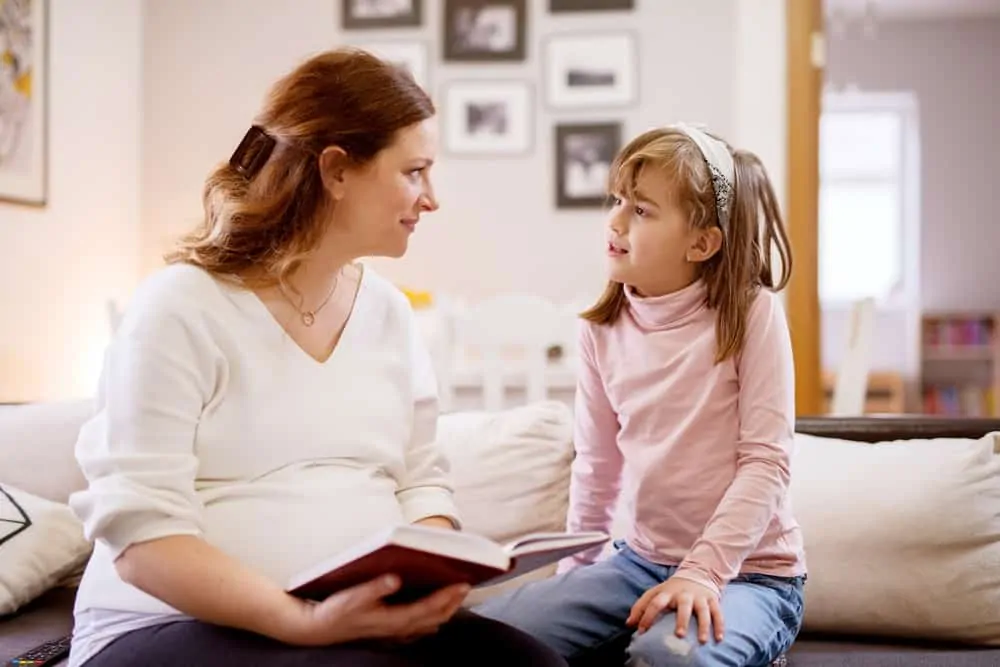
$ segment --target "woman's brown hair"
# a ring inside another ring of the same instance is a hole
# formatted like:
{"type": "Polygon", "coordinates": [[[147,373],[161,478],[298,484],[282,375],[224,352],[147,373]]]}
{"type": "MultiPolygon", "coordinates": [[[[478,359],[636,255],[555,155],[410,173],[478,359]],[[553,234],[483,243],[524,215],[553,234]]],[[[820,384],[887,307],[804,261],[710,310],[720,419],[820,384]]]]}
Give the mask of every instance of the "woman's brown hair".
{"type": "Polygon", "coordinates": [[[394,141],[397,131],[435,115],[435,107],[427,95],[406,71],[358,49],[338,49],[311,57],[273,85],[253,126],[230,161],[219,165],[206,180],[203,193],[204,220],[165,257],[168,263],[184,262],[196,265],[221,278],[238,276],[251,286],[267,286],[283,281],[322,239],[327,219],[324,212],[330,204],[319,169],[319,156],[326,147],[336,145],[344,150],[352,165],[363,166],[394,141]]]}
{"type": "MultiPolygon", "coordinates": [[[[730,148],[735,167],[735,181],[729,218],[720,250],[699,268],[707,289],[706,305],[716,311],[716,361],[720,362],[742,352],[749,309],[759,289],[781,290],[788,284],[792,266],[792,255],[776,196],[763,164],[754,153],[730,148]],[[780,260],[780,273],[776,274],[772,258],[775,250],[780,260]]],[[[710,172],[701,150],[685,132],[670,127],[646,131],[626,145],[615,158],[610,171],[608,186],[611,192],[628,197],[633,193],[640,171],[645,168],[657,169],[667,176],[664,185],[687,214],[693,228],[704,229],[720,225],[710,172]]],[[[628,304],[623,283],[610,281],[596,304],[581,314],[582,318],[597,324],[613,324],[628,304]]]]}

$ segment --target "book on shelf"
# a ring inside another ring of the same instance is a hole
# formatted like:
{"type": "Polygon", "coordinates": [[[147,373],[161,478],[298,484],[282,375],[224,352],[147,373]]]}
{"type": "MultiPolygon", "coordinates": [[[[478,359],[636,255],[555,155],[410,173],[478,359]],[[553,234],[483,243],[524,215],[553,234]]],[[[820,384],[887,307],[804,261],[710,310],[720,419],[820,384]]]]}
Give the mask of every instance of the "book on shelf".
{"type": "Polygon", "coordinates": [[[925,346],[934,349],[968,348],[988,348],[993,342],[995,333],[993,316],[971,316],[933,317],[926,318],[924,324],[924,340],[925,346]]]}
{"type": "Polygon", "coordinates": [[[981,417],[996,416],[998,413],[995,393],[992,387],[969,384],[964,385],[943,383],[937,383],[925,386],[924,391],[924,413],[934,415],[948,416],[981,417]]]}
{"type": "Polygon", "coordinates": [[[581,551],[604,544],[610,537],[600,532],[566,533],[534,533],[505,544],[501,544],[479,534],[417,525],[400,525],[381,532],[355,547],[337,554],[293,576],[285,587],[288,592],[299,597],[316,600],[325,598],[333,593],[371,580],[386,574],[395,574],[402,580],[397,599],[414,599],[449,585],[466,583],[472,586],[491,585],[528,573],[581,551]]]}

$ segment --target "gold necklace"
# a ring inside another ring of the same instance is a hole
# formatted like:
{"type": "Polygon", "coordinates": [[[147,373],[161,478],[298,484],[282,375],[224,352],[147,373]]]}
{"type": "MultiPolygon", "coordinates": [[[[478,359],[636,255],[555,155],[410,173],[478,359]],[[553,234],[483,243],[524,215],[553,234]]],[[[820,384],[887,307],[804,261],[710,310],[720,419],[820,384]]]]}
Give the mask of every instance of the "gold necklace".
{"type": "Polygon", "coordinates": [[[301,320],[304,326],[311,327],[315,322],[315,317],[331,298],[339,283],[340,271],[335,277],[334,283],[327,295],[319,305],[311,310],[301,310],[289,296],[281,283],[278,284],[279,290],[286,300],[299,312],[301,320]]]}

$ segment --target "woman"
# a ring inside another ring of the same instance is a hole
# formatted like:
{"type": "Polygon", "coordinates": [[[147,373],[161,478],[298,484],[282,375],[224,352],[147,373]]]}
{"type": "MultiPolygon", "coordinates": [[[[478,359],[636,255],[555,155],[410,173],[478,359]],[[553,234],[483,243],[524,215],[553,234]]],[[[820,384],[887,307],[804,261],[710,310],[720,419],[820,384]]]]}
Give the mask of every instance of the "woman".
{"type": "Polygon", "coordinates": [[[208,177],[204,194],[205,220],[168,258],[169,266],[143,282],[108,352],[95,417],[81,430],[76,454],[90,485],[70,501],[96,546],[78,594],[71,666],[172,665],[413,665],[482,664],[484,655],[500,664],[565,665],[552,652],[509,626],[457,612],[467,591],[463,586],[445,589],[413,604],[387,606],[382,600],[399,586],[393,579],[373,581],[314,604],[291,597],[281,587],[292,574],[382,528],[404,522],[458,528],[445,462],[434,445],[437,413],[433,373],[405,298],[387,282],[353,261],[363,256],[402,256],[422,214],[438,209],[428,175],[435,153],[432,102],[407,74],[363,52],[337,51],[313,57],[275,85],[259,118],[230,159],[208,177]]]}

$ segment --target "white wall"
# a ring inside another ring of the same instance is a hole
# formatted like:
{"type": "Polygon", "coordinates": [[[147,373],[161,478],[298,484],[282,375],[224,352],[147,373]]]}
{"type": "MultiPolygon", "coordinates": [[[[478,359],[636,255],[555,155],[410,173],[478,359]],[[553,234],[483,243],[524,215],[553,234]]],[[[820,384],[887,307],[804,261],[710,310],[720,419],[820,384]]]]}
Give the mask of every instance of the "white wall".
{"type": "Polygon", "coordinates": [[[143,152],[143,269],[159,267],[160,255],[171,239],[199,218],[202,181],[212,166],[228,157],[250,122],[268,86],[306,55],[341,43],[388,38],[421,38],[431,45],[430,91],[437,100],[444,84],[453,79],[518,78],[534,82],[537,110],[534,153],[517,159],[459,159],[443,153],[434,174],[443,208],[423,223],[405,260],[377,263],[382,273],[411,287],[452,293],[474,298],[505,290],[531,290],[561,300],[592,292],[603,283],[602,213],[557,211],[554,206],[553,125],[560,120],[623,120],[625,135],[677,120],[704,122],[736,142],[758,151],[770,168],[780,193],[784,193],[785,131],[784,3],[773,0],[700,0],[696,2],[637,0],[635,12],[614,14],[621,26],[635,32],[639,49],[640,99],[635,107],[576,113],[554,113],[544,105],[539,48],[544,36],[561,31],[607,30],[609,14],[549,15],[544,0],[530,1],[528,59],[526,63],[478,66],[445,64],[438,61],[442,0],[425,0],[425,28],[340,33],[338,3],[327,0],[298,0],[275,12],[273,2],[264,0],[177,0],[148,3],[145,21],[143,152]]]}
{"type": "Polygon", "coordinates": [[[126,297],[138,276],[140,95],[141,3],[134,0],[54,0],[50,1],[49,94],[49,204],[39,209],[0,203],[0,246],[6,255],[0,265],[0,314],[0,402],[91,395],[94,390],[107,333],[105,299],[126,297]]]}

